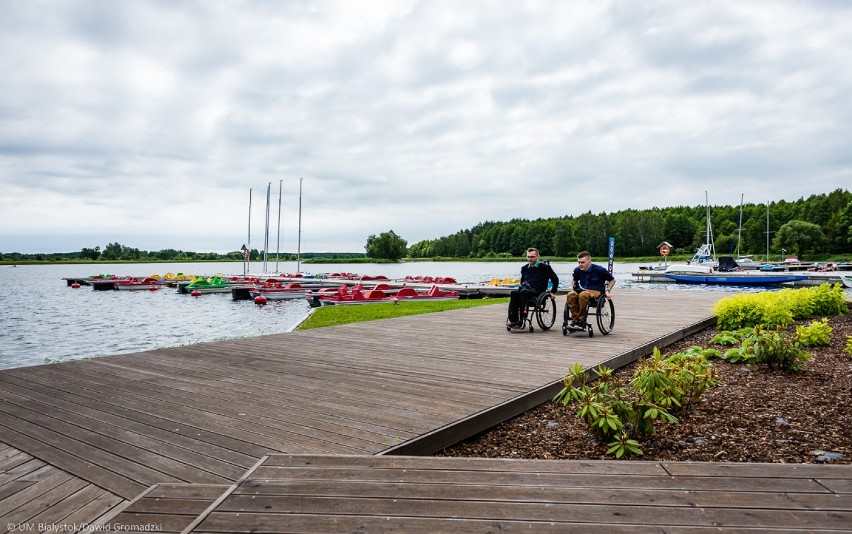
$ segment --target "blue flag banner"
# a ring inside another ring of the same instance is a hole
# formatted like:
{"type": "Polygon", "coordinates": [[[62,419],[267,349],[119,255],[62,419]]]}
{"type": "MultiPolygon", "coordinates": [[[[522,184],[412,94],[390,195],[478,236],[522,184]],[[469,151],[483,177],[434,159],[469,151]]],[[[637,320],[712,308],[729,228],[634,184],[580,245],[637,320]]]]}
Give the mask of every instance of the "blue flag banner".
{"type": "Polygon", "coordinates": [[[609,237],[608,263],[608,269],[611,274],[613,271],[614,255],[615,237],[609,237]]]}

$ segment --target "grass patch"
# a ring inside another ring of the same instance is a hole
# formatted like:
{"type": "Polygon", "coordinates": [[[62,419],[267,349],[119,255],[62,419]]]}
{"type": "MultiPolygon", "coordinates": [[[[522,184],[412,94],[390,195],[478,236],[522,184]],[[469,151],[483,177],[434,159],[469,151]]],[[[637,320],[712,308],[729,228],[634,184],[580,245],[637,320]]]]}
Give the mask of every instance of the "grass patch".
{"type": "Polygon", "coordinates": [[[353,323],[371,321],[390,318],[431,313],[462,308],[469,308],[486,305],[497,304],[508,304],[509,298],[485,298],[483,299],[474,299],[410,302],[401,302],[397,305],[387,304],[342,305],[326,306],[315,310],[313,314],[296,329],[303,330],[353,323]]]}

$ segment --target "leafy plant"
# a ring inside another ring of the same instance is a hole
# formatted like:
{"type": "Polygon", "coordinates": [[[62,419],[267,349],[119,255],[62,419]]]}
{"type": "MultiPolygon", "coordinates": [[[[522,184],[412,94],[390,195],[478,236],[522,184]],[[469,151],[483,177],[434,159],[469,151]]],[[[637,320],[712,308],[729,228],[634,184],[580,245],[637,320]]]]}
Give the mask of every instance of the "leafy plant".
{"type": "Polygon", "coordinates": [[[563,389],[554,397],[554,401],[567,405],[573,403],[576,407],[576,413],[589,427],[599,437],[609,440],[607,454],[614,454],[618,459],[625,454],[642,454],[641,445],[637,438],[645,439],[655,434],[655,423],[678,423],[675,413],[697,402],[704,391],[715,383],[715,369],[707,360],[708,354],[719,355],[717,350],[693,347],[685,351],[663,359],[658,347],[654,349],[652,356],[639,362],[628,387],[621,387],[614,383],[611,369],[601,365],[594,371],[598,378],[595,382],[590,373],[579,364],[575,364],[563,379],[563,389]]]}
{"type": "Polygon", "coordinates": [[[734,345],[740,343],[746,336],[754,334],[754,328],[748,327],[730,331],[723,331],[713,337],[710,341],[712,343],[724,345],[734,345]]]}
{"type": "Polygon", "coordinates": [[[620,458],[627,452],[638,455],[643,455],[643,452],[638,441],[629,438],[628,433],[621,433],[616,440],[608,444],[609,448],[606,453],[609,454],[615,454],[615,458],[620,458]]]}
{"type": "Polygon", "coordinates": [[[802,345],[808,347],[830,345],[832,329],[828,324],[827,317],[820,321],[812,321],[807,327],[799,326],[796,327],[796,338],[800,341],[802,345]]]}
{"type": "Polygon", "coordinates": [[[784,331],[768,331],[757,328],[754,335],[743,342],[743,349],[750,351],[750,361],[757,364],[765,363],[772,369],[778,368],[784,371],[793,371],[801,369],[801,362],[811,359],[811,354],[801,349],[801,344],[796,338],[790,339],[784,331]]]}
{"type": "Polygon", "coordinates": [[[847,343],[845,348],[844,351],[851,355],[852,355],[852,336],[847,336],[847,343]]]}

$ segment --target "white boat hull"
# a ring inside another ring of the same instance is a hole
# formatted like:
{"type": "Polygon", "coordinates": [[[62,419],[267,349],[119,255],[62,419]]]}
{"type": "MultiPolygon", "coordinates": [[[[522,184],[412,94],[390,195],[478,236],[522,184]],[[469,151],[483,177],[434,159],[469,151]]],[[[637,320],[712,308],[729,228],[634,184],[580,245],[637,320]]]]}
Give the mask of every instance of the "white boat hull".
{"type": "Polygon", "coordinates": [[[675,265],[671,265],[665,270],[666,274],[710,274],[713,270],[711,266],[707,265],[685,264],[677,264],[675,265]]]}

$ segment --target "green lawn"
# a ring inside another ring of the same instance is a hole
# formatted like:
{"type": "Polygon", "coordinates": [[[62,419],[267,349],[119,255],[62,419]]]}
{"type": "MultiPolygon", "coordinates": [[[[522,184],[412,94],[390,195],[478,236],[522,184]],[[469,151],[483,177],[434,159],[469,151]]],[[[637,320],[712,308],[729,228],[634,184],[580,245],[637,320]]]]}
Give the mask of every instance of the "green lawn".
{"type": "Polygon", "coordinates": [[[471,299],[434,301],[400,302],[396,305],[383,303],[376,304],[324,306],[315,310],[313,314],[296,329],[301,330],[397,317],[437,312],[454,309],[496,304],[507,305],[509,298],[486,298],[482,299],[471,299]]]}

